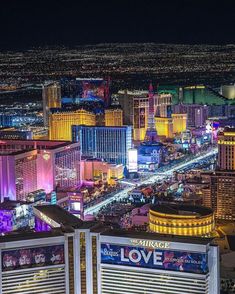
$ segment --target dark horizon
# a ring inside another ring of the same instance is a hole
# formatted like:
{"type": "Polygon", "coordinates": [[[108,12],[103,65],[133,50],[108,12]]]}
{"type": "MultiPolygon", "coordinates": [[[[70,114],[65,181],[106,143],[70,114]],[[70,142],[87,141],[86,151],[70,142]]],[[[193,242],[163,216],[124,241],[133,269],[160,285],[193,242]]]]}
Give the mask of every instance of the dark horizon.
{"type": "Polygon", "coordinates": [[[74,46],[105,43],[137,43],[182,44],[235,44],[235,4],[226,0],[217,5],[214,1],[186,0],[135,1],[129,0],[124,1],[103,2],[67,1],[43,1],[12,0],[12,1],[2,1],[0,14],[1,36],[0,50],[18,50],[41,46],[74,46]]]}

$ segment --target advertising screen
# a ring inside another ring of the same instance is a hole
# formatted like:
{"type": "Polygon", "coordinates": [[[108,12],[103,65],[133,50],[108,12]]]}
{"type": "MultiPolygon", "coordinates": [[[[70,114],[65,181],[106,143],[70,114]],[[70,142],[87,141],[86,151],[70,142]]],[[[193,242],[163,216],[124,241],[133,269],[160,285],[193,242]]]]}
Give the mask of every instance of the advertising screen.
{"type": "Polygon", "coordinates": [[[105,100],[109,90],[109,85],[108,81],[101,78],[97,78],[91,79],[87,78],[77,78],[76,81],[76,83],[79,88],[79,97],[86,99],[98,99],[105,100]]]}
{"type": "Polygon", "coordinates": [[[43,247],[25,248],[18,249],[3,251],[2,254],[2,270],[5,271],[18,270],[28,268],[47,266],[60,264],[64,264],[64,245],[58,245],[56,246],[47,246],[43,247]]]}
{"type": "Polygon", "coordinates": [[[129,172],[136,172],[138,169],[137,159],[138,155],[137,153],[137,149],[129,149],[128,152],[128,166],[129,172]]]}
{"type": "Polygon", "coordinates": [[[203,253],[193,253],[185,251],[165,250],[149,248],[128,246],[122,246],[111,244],[101,244],[101,262],[108,264],[123,265],[135,267],[139,267],[155,269],[169,270],[187,272],[195,273],[204,274],[208,272],[207,258],[207,254],[203,253]]]}

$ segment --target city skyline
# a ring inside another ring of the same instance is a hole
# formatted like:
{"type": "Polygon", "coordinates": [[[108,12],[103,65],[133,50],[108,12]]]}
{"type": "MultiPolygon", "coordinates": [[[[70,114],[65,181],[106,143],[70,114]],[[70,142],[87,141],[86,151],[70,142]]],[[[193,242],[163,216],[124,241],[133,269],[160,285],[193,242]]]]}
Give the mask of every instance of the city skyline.
{"type": "Polygon", "coordinates": [[[152,294],[156,293],[193,294],[235,294],[235,34],[235,5],[230,1],[175,0],[143,1],[98,1],[12,0],[1,3],[0,18],[1,35],[0,54],[0,294],[152,294]]]}

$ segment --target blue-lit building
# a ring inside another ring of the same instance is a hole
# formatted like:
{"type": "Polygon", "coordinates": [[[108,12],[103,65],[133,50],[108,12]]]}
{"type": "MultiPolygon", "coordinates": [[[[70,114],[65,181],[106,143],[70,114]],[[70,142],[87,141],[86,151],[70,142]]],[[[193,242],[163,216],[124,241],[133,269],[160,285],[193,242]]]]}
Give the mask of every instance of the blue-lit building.
{"type": "Polygon", "coordinates": [[[113,163],[126,165],[127,163],[128,150],[132,147],[132,131],[131,126],[114,127],[98,126],[72,126],[72,138],[74,142],[80,142],[81,153],[82,157],[89,157],[101,159],[108,162],[113,163]]]}
{"type": "Polygon", "coordinates": [[[0,128],[0,139],[15,139],[24,140],[24,139],[28,140],[32,140],[33,138],[33,132],[28,130],[19,130],[12,128],[0,128]]]}
{"type": "Polygon", "coordinates": [[[20,114],[6,113],[7,114],[1,113],[0,114],[0,127],[20,127],[25,125],[29,125],[40,124],[43,122],[43,118],[41,116],[33,114],[23,114],[25,115],[20,114]]]}

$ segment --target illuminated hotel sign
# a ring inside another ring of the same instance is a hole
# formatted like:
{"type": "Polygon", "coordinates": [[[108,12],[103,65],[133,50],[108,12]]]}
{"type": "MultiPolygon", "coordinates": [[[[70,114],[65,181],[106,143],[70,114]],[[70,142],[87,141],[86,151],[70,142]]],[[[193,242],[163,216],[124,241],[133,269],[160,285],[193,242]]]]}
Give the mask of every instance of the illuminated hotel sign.
{"type": "Polygon", "coordinates": [[[50,154],[46,153],[43,155],[43,157],[47,162],[50,158],[50,154]]]}
{"type": "Polygon", "coordinates": [[[169,242],[155,241],[149,240],[135,239],[131,239],[130,241],[132,245],[139,246],[141,246],[151,248],[155,248],[166,249],[170,248],[170,244],[169,242]]]}
{"type": "MultiPolygon", "coordinates": [[[[101,243],[101,263],[105,264],[109,264],[121,266],[126,266],[142,268],[146,268],[162,270],[166,270],[186,272],[201,274],[205,274],[208,272],[207,255],[206,253],[198,253],[186,251],[171,250],[154,248],[146,248],[138,246],[131,246],[119,245],[113,244],[101,243]]],[[[164,242],[160,242],[159,244],[152,244],[155,246],[165,246],[164,242]]]]}

